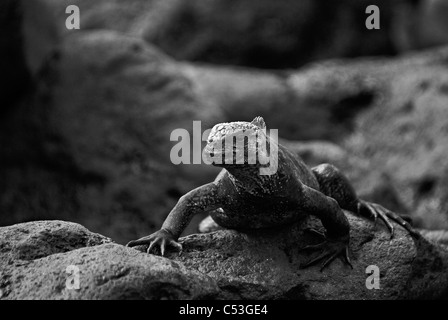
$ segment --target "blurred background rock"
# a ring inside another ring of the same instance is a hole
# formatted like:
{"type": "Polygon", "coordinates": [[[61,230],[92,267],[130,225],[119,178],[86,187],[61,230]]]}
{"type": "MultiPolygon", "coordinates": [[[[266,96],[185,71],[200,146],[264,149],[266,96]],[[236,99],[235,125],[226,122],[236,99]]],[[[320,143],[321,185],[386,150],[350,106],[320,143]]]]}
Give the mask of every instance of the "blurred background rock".
{"type": "MultiPolygon", "coordinates": [[[[248,120],[262,114],[270,128],[276,128],[285,143],[312,165],[322,161],[335,163],[347,173],[362,196],[379,202],[399,212],[411,214],[419,227],[434,229],[448,228],[448,46],[448,3],[440,0],[401,1],[247,0],[128,0],[3,0],[0,4],[1,121],[0,126],[0,226],[40,219],[72,220],[122,243],[157,230],[180,196],[192,188],[211,180],[218,170],[204,165],[173,165],[169,160],[170,149],[176,143],[169,140],[171,130],[178,128],[192,129],[192,120],[201,120],[203,130],[223,121],[248,120]],[[81,30],[67,30],[65,7],[73,4],[81,9],[81,30]],[[380,8],[381,30],[367,30],[365,8],[373,3],[380,8]]],[[[199,216],[186,232],[194,232],[199,216]]]]}

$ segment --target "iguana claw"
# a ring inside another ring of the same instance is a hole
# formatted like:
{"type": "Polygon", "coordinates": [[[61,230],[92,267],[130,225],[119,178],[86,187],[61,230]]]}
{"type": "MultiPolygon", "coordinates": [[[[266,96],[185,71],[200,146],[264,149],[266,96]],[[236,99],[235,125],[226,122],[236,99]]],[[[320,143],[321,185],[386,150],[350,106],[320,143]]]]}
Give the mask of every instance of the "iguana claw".
{"type": "Polygon", "coordinates": [[[390,239],[394,238],[394,227],[390,220],[394,221],[400,225],[404,228],[409,232],[411,236],[418,239],[421,235],[413,229],[409,222],[405,220],[399,215],[389,210],[378,204],[373,203],[361,200],[360,200],[358,204],[358,213],[362,214],[367,211],[371,218],[373,219],[375,227],[378,217],[384,222],[389,230],[390,234],[390,239]]]}
{"type": "Polygon", "coordinates": [[[148,245],[147,253],[151,253],[156,247],[156,245],[160,245],[160,252],[163,257],[165,255],[165,251],[168,245],[172,246],[181,252],[182,250],[182,245],[175,241],[171,233],[168,230],[162,229],[148,236],[141,238],[137,240],[131,241],[125,246],[132,247],[140,245],[148,245]]]}
{"type": "Polygon", "coordinates": [[[341,256],[344,258],[345,263],[349,265],[353,269],[349,256],[348,250],[349,246],[349,236],[345,236],[339,238],[333,239],[327,238],[322,242],[318,244],[312,245],[308,245],[300,249],[300,251],[309,250],[316,250],[323,249],[321,254],[305,263],[300,265],[300,268],[306,268],[323,260],[320,270],[321,271],[333,261],[336,257],[341,256]]]}

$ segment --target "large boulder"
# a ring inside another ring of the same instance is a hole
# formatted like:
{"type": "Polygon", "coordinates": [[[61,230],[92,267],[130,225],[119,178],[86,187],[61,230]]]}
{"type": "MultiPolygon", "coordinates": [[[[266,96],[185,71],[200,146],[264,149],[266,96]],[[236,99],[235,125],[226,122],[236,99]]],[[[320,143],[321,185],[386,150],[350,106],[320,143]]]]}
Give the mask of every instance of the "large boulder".
{"type": "Polygon", "coordinates": [[[423,238],[413,240],[404,229],[397,228],[394,239],[390,240],[390,234],[384,226],[373,228],[373,223],[346,211],[351,227],[351,238],[350,253],[353,269],[340,260],[336,260],[321,272],[320,265],[303,269],[299,266],[320,253],[307,253],[299,250],[309,244],[319,243],[323,240],[308,233],[307,228],[321,228],[320,222],[313,218],[285,227],[241,233],[236,231],[222,230],[207,234],[191,235],[183,239],[183,254],[173,258],[215,279],[219,285],[225,298],[234,299],[406,299],[439,298],[447,293],[448,277],[446,271],[448,260],[448,250],[423,238]],[[379,289],[368,289],[366,283],[371,283],[371,279],[367,279],[372,271],[366,270],[370,265],[379,269],[379,289]]]}
{"type": "MultiPolygon", "coordinates": [[[[182,255],[172,252],[165,258],[112,243],[110,239],[90,232],[78,224],[60,221],[47,221],[31,222],[0,228],[0,299],[402,299],[441,298],[446,296],[448,285],[448,250],[423,238],[414,241],[402,228],[397,228],[395,237],[392,241],[386,228],[378,226],[375,231],[372,223],[347,212],[351,227],[351,247],[350,254],[354,269],[337,259],[321,272],[318,265],[301,270],[300,266],[314,255],[298,250],[305,245],[320,242],[319,238],[306,231],[307,227],[321,228],[320,222],[314,219],[306,219],[285,227],[241,233],[230,230],[222,230],[206,234],[196,234],[179,239],[183,246],[182,255]],[[377,266],[379,273],[379,289],[368,289],[365,283],[372,284],[371,274],[365,269],[369,266],[377,266]],[[76,279],[80,280],[76,289],[76,279]]],[[[145,251],[145,245],[136,248],[145,251]]]]}
{"type": "Polygon", "coordinates": [[[78,224],[59,221],[42,221],[26,223],[0,228],[0,299],[146,299],[199,299],[210,298],[217,294],[218,288],[213,280],[197,271],[191,270],[179,263],[153,255],[140,254],[134,250],[111,242],[108,238],[90,232],[78,224]],[[79,275],[79,289],[75,287],[74,275],[79,275]]]}

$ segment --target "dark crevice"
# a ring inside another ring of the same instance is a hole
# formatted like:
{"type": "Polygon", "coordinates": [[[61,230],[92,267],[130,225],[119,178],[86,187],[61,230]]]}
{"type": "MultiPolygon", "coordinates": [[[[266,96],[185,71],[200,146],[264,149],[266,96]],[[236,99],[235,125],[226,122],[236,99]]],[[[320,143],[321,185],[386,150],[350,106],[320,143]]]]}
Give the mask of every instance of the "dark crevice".
{"type": "Polygon", "coordinates": [[[431,194],[435,188],[437,182],[435,178],[433,177],[424,177],[424,178],[420,180],[417,184],[416,189],[417,195],[420,197],[425,197],[431,194]]]}
{"type": "Polygon", "coordinates": [[[331,111],[331,116],[332,120],[336,123],[341,124],[345,123],[352,130],[352,121],[358,113],[366,109],[371,106],[374,100],[375,96],[374,92],[368,91],[362,91],[358,93],[358,94],[344,98],[334,105],[331,111]]]}

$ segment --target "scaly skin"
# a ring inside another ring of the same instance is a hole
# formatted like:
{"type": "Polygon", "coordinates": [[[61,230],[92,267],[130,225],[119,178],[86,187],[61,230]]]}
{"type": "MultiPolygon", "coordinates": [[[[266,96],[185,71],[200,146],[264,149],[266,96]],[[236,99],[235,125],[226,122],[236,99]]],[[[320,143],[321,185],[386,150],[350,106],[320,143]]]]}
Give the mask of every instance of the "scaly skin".
{"type": "Polygon", "coordinates": [[[215,160],[230,155],[232,163],[213,164],[224,168],[213,182],[194,189],[181,197],[176,205],[171,211],[159,231],[137,240],[129,242],[128,246],[148,244],[148,253],[157,245],[163,255],[168,244],[182,250],[177,240],[194,215],[201,212],[208,212],[216,223],[225,228],[240,230],[255,228],[267,228],[286,224],[296,221],[306,215],[313,215],[320,219],[326,231],[323,243],[302,248],[304,250],[323,250],[320,255],[303,265],[305,267],[322,261],[321,270],[338,256],[342,256],[347,264],[351,265],[348,254],[350,225],[342,209],[370,216],[375,220],[379,217],[385,222],[393,236],[393,226],[389,219],[396,221],[408,230],[412,235],[417,236],[409,224],[396,214],[378,205],[358,199],[354,190],[345,177],[333,166],[326,164],[310,169],[297,157],[270,138],[266,138],[264,121],[260,116],[250,122],[237,122],[218,124],[211,130],[205,152],[215,160]],[[229,136],[245,134],[254,140],[249,139],[244,143],[243,164],[235,164],[237,148],[232,144],[223,144],[224,139],[229,136]],[[269,158],[267,152],[261,148],[263,138],[267,140],[268,149],[278,148],[278,160],[277,171],[270,175],[260,175],[260,168],[266,167],[276,160],[269,158]],[[255,163],[248,161],[248,151],[257,151],[259,157],[255,163]],[[264,158],[269,160],[268,164],[258,160],[264,158]]]}

